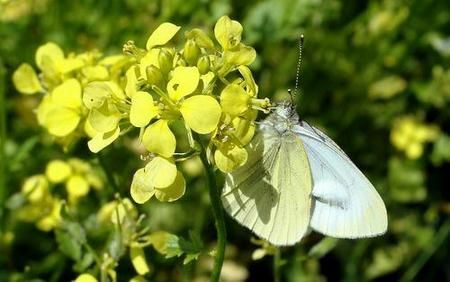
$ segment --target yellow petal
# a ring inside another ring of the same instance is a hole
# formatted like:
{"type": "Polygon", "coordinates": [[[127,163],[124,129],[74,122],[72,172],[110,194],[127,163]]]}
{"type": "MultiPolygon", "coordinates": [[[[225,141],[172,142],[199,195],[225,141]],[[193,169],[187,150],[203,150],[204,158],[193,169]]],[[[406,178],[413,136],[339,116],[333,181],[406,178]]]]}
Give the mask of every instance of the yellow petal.
{"type": "Polygon", "coordinates": [[[139,275],[143,275],[149,272],[150,270],[148,265],[146,261],[145,254],[143,248],[137,245],[132,244],[130,248],[130,257],[133,265],[136,271],[139,275]]]}
{"type": "Polygon", "coordinates": [[[125,198],[117,204],[116,208],[111,216],[111,222],[114,224],[123,224],[125,220],[130,219],[134,220],[137,219],[138,214],[136,209],[132,203],[128,198],[125,198]]]}
{"type": "Polygon", "coordinates": [[[148,50],[149,50],[156,46],[164,45],[165,44],[170,40],[173,38],[180,28],[180,27],[175,25],[171,23],[166,22],[166,23],[161,24],[150,36],[146,44],[147,51],[148,50]]]}
{"type": "Polygon", "coordinates": [[[235,138],[239,140],[241,146],[244,146],[249,143],[252,139],[254,135],[256,127],[254,123],[251,119],[237,117],[232,120],[232,124],[234,129],[233,133],[235,138]]]}
{"type": "Polygon", "coordinates": [[[146,173],[145,169],[141,169],[137,170],[134,175],[133,178],[130,191],[131,196],[134,201],[139,204],[142,204],[146,202],[154,195],[155,191],[153,187],[148,179],[148,175],[146,173]]]}
{"type": "Polygon", "coordinates": [[[74,175],[70,177],[66,183],[66,188],[69,195],[76,198],[84,196],[89,192],[89,185],[85,178],[79,175],[74,175]]]}
{"type": "Polygon", "coordinates": [[[145,167],[146,176],[149,183],[156,188],[164,188],[170,186],[174,182],[177,175],[177,169],[175,164],[173,160],[168,159],[164,158],[158,156],[151,160],[145,167]]]}
{"type": "Polygon", "coordinates": [[[86,77],[87,81],[91,82],[92,81],[107,80],[109,76],[108,69],[104,66],[98,65],[96,66],[88,66],[84,67],[81,71],[84,77],[86,77]]]}
{"type": "Polygon", "coordinates": [[[39,47],[36,52],[36,64],[41,70],[46,71],[54,71],[48,68],[53,68],[55,63],[59,60],[65,59],[64,58],[64,54],[60,47],[56,44],[52,42],[49,42],[39,47]]]}
{"type": "Polygon", "coordinates": [[[84,123],[84,131],[87,136],[91,138],[93,138],[98,132],[93,128],[88,119],[86,119],[84,123]]]}
{"type": "Polygon", "coordinates": [[[196,95],[187,99],[181,104],[180,111],[185,121],[190,128],[198,133],[203,134],[210,133],[216,128],[220,118],[221,114],[221,108],[217,100],[210,96],[202,95],[196,95]]]}
{"type": "Polygon", "coordinates": [[[85,62],[80,58],[69,58],[65,59],[59,60],[55,62],[55,67],[57,71],[63,74],[68,74],[68,73],[81,68],[85,65],[85,62]]]}
{"type": "Polygon", "coordinates": [[[96,153],[98,152],[109,145],[115,140],[119,137],[120,132],[120,128],[118,126],[116,129],[110,132],[96,134],[98,135],[94,136],[95,137],[88,141],[88,146],[91,152],[96,153]]]}
{"type": "Polygon", "coordinates": [[[222,16],[217,22],[214,29],[214,33],[217,40],[224,50],[227,50],[233,48],[239,44],[241,40],[241,35],[243,30],[242,26],[239,22],[232,20],[227,16],[222,16]]]}
{"type": "Polygon", "coordinates": [[[138,91],[132,97],[132,103],[130,111],[130,120],[131,124],[137,127],[143,127],[149,124],[152,118],[154,118],[158,113],[158,108],[154,105],[152,96],[148,92],[138,91]]]}
{"type": "Polygon", "coordinates": [[[90,111],[88,118],[89,122],[92,126],[97,132],[109,132],[117,128],[122,116],[121,115],[117,108],[114,104],[105,103],[104,105],[99,108],[95,108],[90,111]]]}
{"type": "Polygon", "coordinates": [[[66,136],[73,132],[76,128],[81,118],[78,112],[73,109],[61,107],[54,107],[45,114],[43,125],[46,127],[50,134],[60,137],[66,136]]]}
{"type": "Polygon", "coordinates": [[[37,119],[39,124],[43,126],[48,113],[53,107],[54,109],[54,105],[51,101],[51,96],[49,95],[45,95],[38,106],[37,111],[37,119]]]}
{"type": "Polygon", "coordinates": [[[91,82],[84,88],[83,95],[83,102],[85,106],[89,109],[98,108],[104,104],[107,99],[124,100],[126,97],[123,91],[117,83],[110,81],[94,81],[96,82],[91,82]]]}
{"type": "Polygon", "coordinates": [[[92,169],[90,165],[86,162],[80,159],[76,158],[70,158],[67,162],[72,168],[74,173],[83,174],[90,172],[92,169]]]}
{"type": "Polygon", "coordinates": [[[258,91],[258,87],[249,68],[248,67],[244,65],[240,65],[238,68],[239,71],[244,78],[244,79],[249,90],[253,97],[254,97],[257,95],[258,91]]]}
{"type": "Polygon", "coordinates": [[[160,189],[156,189],[155,196],[159,201],[170,202],[176,201],[177,200],[182,197],[185,193],[186,183],[182,173],[178,171],[177,172],[177,173],[175,181],[168,187],[160,189]]]}
{"type": "Polygon", "coordinates": [[[233,146],[232,148],[221,148],[216,150],[214,154],[214,159],[217,166],[222,172],[227,173],[231,172],[238,167],[244,165],[247,160],[248,154],[246,150],[237,146],[233,146]]]}
{"type": "Polygon", "coordinates": [[[248,109],[249,105],[250,97],[243,88],[238,85],[234,84],[228,84],[222,91],[220,97],[220,103],[222,107],[224,113],[230,114],[231,116],[235,116],[239,115],[243,113],[248,109]]]}
{"type": "Polygon", "coordinates": [[[72,170],[69,164],[63,161],[59,160],[53,160],[47,164],[46,171],[46,175],[49,181],[55,183],[60,183],[62,182],[69,177],[72,172],[72,170]]]}
{"type": "Polygon", "coordinates": [[[146,79],[147,81],[146,71],[147,67],[152,66],[159,68],[159,62],[158,58],[160,51],[159,47],[158,49],[153,49],[149,50],[145,56],[140,60],[139,64],[139,68],[141,76],[139,77],[146,79]]]}
{"type": "Polygon", "coordinates": [[[200,73],[196,67],[178,67],[173,70],[171,79],[167,85],[167,89],[169,96],[172,100],[177,101],[183,97],[192,93],[197,88],[199,81],[200,77],[200,73]]]}
{"type": "Polygon", "coordinates": [[[150,152],[155,153],[167,158],[171,157],[175,151],[176,145],[176,140],[174,135],[170,129],[167,120],[158,120],[146,128],[142,137],[142,141],[144,146],[150,152]]]}
{"type": "Polygon", "coordinates": [[[22,192],[27,198],[30,202],[34,203],[38,203],[42,201],[48,194],[48,183],[46,179],[43,175],[36,175],[31,177],[27,178],[22,187],[22,192]]]}
{"type": "Polygon", "coordinates": [[[242,65],[250,65],[256,58],[256,51],[251,47],[241,44],[237,47],[232,50],[228,50],[224,52],[223,56],[226,63],[228,64],[237,66],[242,65]]]}
{"type": "Polygon", "coordinates": [[[84,274],[79,275],[74,282],[98,282],[98,281],[95,277],[90,274],[86,273],[82,273],[84,274]]]}
{"type": "Polygon", "coordinates": [[[68,79],[60,85],[53,90],[51,94],[52,99],[52,103],[65,107],[75,109],[79,109],[82,103],[81,92],[81,86],[79,82],[75,79],[68,79]]]}
{"type": "Polygon", "coordinates": [[[33,68],[28,64],[21,64],[18,69],[14,72],[13,77],[13,82],[17,90],[23,94],[34,94],[43,91],[41,86],[37,75],[33,68]]]}
{"type": "Polygon", "coordinates": [[[137,82],[138,80],[136,71],[138,70],[136,65],[135,65],[131,67],[126,71],[126,79],[125,94],[129,97],[131,98],[137,91],[137,82]]]}

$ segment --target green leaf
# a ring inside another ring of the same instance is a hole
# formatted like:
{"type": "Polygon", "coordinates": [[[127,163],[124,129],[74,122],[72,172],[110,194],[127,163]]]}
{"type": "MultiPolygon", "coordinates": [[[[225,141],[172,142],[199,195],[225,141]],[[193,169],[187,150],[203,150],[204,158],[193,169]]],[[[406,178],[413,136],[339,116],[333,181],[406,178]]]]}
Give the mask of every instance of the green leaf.
{"type": "Polygon", "coordinates": [[[393,199],[400,202],[419,202],[424,200],[427,195],[427,191],[424,185],[425,179],[425,175],[423,169],[419,163],[398,158],[392,158],[389,162],[389,176],[390,192],[393,199]]]}
{"type": "Polygon", "coordinates": [[[338,239],[330,237],[325,237],[311,248],[308,254],[310,257],[318,259],[324,256],[328,253],[335,248],[338,242],[338,239]]]}
{"type": "Polygon", "coordinates": [[[116,228],[114,232],[108,241],[107,248],[109,252],[109,253],[113,258],[117,260],[124,255],[126,250],[125,246],[123,242],[123,237],[121,232],[117,229],[116,228]]]}
{"type": "Polygon", "coordinates": [[[164,231],[157,231],[148,236],[148,240],[158,252],[166,257],[166,258],[179,257],[185,254],[184,265],[195,259],[197,259],[203,249],[203,245],[198,236],[190,233],[190,240],[185,239],[164,231]]]}
{"type": "Polygon", "coordinates": [[[60,251],[69,257],[76,261],[80,260],[82,253],[82,247],[81,243],[77,240],[74,240],[71,235],[63,230],[57,229],[56,231],[55,229],[56,240],[58,244],[60,251]]]}
{"type": "Polygon", "coordinates": [[[75,263],[73,267],[73,269],[77,272],[81,273],[86,271],[92,264],[94,261],[94,257],[91,253],[87,252],[82,256],[82,258],[75,263]]]}

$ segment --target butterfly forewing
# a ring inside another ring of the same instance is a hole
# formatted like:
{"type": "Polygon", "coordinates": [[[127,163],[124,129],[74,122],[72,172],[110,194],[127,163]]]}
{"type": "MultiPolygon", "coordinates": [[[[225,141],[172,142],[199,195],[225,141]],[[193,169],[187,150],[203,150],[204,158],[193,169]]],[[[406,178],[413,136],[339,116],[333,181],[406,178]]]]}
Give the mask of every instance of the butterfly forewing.
{"type": "Polygon", "coordinates": [[[225,210],[237,221],[251,230],[257,235],[276,245],[291,245],[300,240],[307,231],[310,216],[311,204],[311,176],[306,153],[300,138],[291,132],[286,132],[290,136],[280,134],[272,130],[266,130],[262,129],[255,137],[247,148],[249,155],[249,159],[245,165],[227,176],[222,198],[225,210]]]}

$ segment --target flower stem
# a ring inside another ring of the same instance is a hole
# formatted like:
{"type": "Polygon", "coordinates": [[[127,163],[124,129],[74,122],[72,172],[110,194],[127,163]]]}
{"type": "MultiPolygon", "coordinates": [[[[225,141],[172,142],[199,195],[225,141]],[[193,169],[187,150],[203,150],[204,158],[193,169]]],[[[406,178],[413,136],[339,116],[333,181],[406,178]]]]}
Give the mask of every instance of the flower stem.
{"type": "Polygon", "coordinates": [[[5,199],[6,193],[6,176],[7,178],[6,165],[7,166],[5,149],[6,145],[6,120],[7,116],[6,109],[6,95],[5,91],[6,89],[5,85],[6,81],[6,71],[4,67],[3,63],[0,59],[0,161],[0,222],[0,235],[2,234],[3,226],[3,204],[5,199]]]}
{"type": "Polygon", "coordinates": [[[280,282],[280,276],[281,258],[281,253],[279,248],[276,248],[273,258],[273,265],[274,281],[276,282],[280,282]]]}
{"type": "Polygon", "coordinates": [[[226,232],[224,212],[222,206],[220,197],[221,191],[217,184],[215,174],[213,168],[209,163],[207,159],[206,150],[202,144],[200,139],[198,135],[194,135],[196,140],[202,147],[200,157],[204,167],[208,181],[209,189],[209,194],[215,220],[215,224],[217,235],[217,245],[215,255],[215,260],[210,281],[218,282],[219,280],[224,259],[226,243],[226,232]]]}

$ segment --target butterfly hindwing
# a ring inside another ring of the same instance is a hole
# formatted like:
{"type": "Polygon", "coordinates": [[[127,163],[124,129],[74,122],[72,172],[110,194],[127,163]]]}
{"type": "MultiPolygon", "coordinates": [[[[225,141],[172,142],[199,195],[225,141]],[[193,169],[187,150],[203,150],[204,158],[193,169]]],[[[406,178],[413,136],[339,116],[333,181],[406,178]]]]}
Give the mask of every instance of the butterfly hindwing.
{"type": "Polygon", "coordinates": [[[341,149],[338,145],[318,129],[305,123],[298,132],[303,140],[308,157],[313,179],[313,208],[310,225],[315,230],[326,235],[341,238],[350,238],[371,237],[379,235],[385,232],[387,228],[387,215],[384,203],[374,187],[370,182],[341,149]]]}

